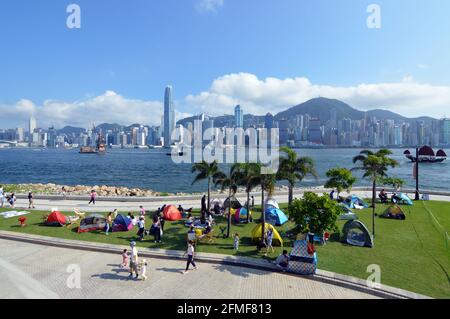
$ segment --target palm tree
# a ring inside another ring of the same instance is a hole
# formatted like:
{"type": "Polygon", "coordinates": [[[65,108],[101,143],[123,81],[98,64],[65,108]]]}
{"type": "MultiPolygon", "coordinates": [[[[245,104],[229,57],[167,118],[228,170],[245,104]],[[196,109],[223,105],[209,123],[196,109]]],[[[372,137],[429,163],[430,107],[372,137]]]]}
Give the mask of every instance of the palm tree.
{"type": "Polygon", "coordinates": [[[317,174],[315,169],[315,165],[313,159],[309,157],[299,157],[295,151],[288,147],[283,147],[279,149],[285,155],[280,158],[279,168],[277,174],[277,180],[286,180],[288,183],[289,191],[288,202],[290,206],[293,200],[293,190],[296,184],[304,179],[307,175],[311,175],[317,178],[317,174]]]}
{"type": "Polygon", "coordinates": [[[375,153],[369,150],[364,150],[358,155],[353,158],[353,164],[360,163],[361,165],[353,168],[353,170],[361,170],[364,172],[363,177],[372,180],[372,204],[373,214],[372,218],[373,226],[372,224],[373,238],[375,235],[375,210],[376,188],[377,179],[382,178],[387,178],[387,172],[390,166],[392,168],[398,166],[398,162],[388,156],[392,154],[391,150],[382,149],[375,153]]]}
{"type": "Polygon", "coordinates": [[[209,212],[210,208],[210,202],[211,184],[212,178],[219,170],[218,164],[216,160],[211,163],[206,163],[208,162],[204,161],[200,163],[195,163],[192,167],[191,172],[192,170],[192,173],[198,172],[192,183],[193,184],[199,181],[206,179],[208,180],[208,191],[207,200],[208,198],[207,209],[209,212]]]}
{"type": "Polygon", "coordinates": [[[230,205],[228,214],[227,229],[227,238],[231,237],[230,236],[231,222],[231,198],[236,194],[237,190],[237,166],[236,164],[231,167],[228,175],[221,171],[216,172],[213,176],[213,181],[216,187],[220,185],[222,193],[225,189],[229,189],[229,201],[230,205]]]}
{"type": "Polygon", "coordinates": [[[265,210],[265,193],[267,190],[267,192],[269,199],[273,195],[275,187],[276,180],[276,176],[275,174],[269,175],[262,175],[261,173],[260,177],[261,193],[262,223],[262,227],[261,246],[264,245],[265,241],[265,225],[266,221],[265,210]]]}
{"type": "Polygon", "coordinates": [[[245,187],[245,191],[247,196],[246,208],[248,213],[247,216],[247,223],[249,222],[250,214],[250,209],[249,205],[250,201],[250,194],[252,190],[260,184],[260,165],[253,163],[239,163],[234,165],[236,174],[237,181],[237,185],[245,187]]]}

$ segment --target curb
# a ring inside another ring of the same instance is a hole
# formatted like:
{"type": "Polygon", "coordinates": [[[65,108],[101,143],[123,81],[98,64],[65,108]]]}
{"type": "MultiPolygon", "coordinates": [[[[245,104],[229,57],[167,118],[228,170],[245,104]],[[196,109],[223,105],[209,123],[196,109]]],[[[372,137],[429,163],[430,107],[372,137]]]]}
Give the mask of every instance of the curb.
{"type": "MultiPolygon", "coordinates": [[[[401,289],[384,285],[374,288],[368,287],[365,280],[318,269],[316,274],[311,276],[303,276],[291,273],[284,273],[285,275],[294,276],[338,286],[372,295],[378,297],[386,299],[432,299],[429,297],[401,289]]],[[[88,251],[113,254],[116,254],[128,246],[115,245],[62,239],[36,235],[22,234],[6,231],[0,231],[0,239],[8,240],[62,248],[88,251]]],[[[198,253],[195,258],[199,262],[249,268],[272,272],[279,272],[275,265],[266,261],[248,257],[225,256],[225,255],[206,253],[198,253]]],[[[139,250],[141,256],[149,258],[166,259],[174,259],[185,260],[181,251],[144,248],[140,247],[139,250]]]]}

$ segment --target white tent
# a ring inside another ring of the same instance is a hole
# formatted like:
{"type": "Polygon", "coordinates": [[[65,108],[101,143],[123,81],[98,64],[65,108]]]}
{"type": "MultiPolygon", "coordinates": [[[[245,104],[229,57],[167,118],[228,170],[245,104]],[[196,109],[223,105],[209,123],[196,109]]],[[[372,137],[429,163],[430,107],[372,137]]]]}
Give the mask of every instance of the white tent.
{"type": "Polygon", "coordinates": [[[279,209],[279,206],[275,199],[271,198],[270,198],[266,201],[265,206],[265,208],[266,210],[274,208],[279,209]]]}

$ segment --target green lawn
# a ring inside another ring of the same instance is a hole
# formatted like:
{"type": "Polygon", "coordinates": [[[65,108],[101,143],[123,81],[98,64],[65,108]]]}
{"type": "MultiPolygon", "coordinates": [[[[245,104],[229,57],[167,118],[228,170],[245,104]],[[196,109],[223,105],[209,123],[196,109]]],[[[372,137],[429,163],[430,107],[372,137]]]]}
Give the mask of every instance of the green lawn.
{"type": "MultiPolygon", "coordinates": [[[[338,234],[334,234],[327,245],[318,247],[319,268],[361,278],[367,278],[369,274],[366,270],[368,265],[375,264],[381,266],[381,277],[382,283],[438,298],[450,298],[450,247],[446,246],[443,235],[437,231],[425,209],[424,204],[435,215],[439,222],[446,230],[450,230],[450,203],[438,202],[418,202],[412,207],[403,206],[407,217],[406,221],[376,219],[376,230],[375,247],[371,249],[351,246],[339,242],[338,234]]],[[[43,212],[34,212],[27,216],[28,220],[28,226],[24,228],[17,227],[17,218],[9,219],[0,218],[0,229],[19,232],[30,233],[63,238],[127,245],[131,239],[136,239],[136,231],[125,233],[114,233],[108,236],[99,232],[79,234],[74,229],[47,227],[41,225],[43,212]]],[[[250,233],[255,224],[232,225],[232,233],[238,232],[241,238],[240,251],[236,253],[232,247],[232,239],[216,238],[214,243],[209,244],[203,243],[198,245],[198,252],[207,252],[265,258],[262,253],[257,251],[250,238],[250,233]]],[[[155,244],[149,239],[137,245],[143,247],[154,247],[168,249],[184,250],[187,229],[182,222],[166,222],[163,244],[155,244]]],[[[360,218],[371,231],[371,209],[356,212],[360,218]]],[[[277,228],[283,237],[294,225],[289,223],[277,228]]],[[[226,221],[221,218],[213,233],[220,235],[220,226],[226,226],[226,221]]],[[[283,248],[276,246],[276,252],[269,257],[274,259],[283,248]]],[[[386,206],[378,204],[377,213],[383,212],[386,206]]],[[[285,238],[285,247],[291,247],[292,241],[285,238]]],[[[255,221],[260,217],[260,213],[254,213],[255,221]]],[[[341,230],[344,222],[339,222],[339,227],[341,230]]]]}

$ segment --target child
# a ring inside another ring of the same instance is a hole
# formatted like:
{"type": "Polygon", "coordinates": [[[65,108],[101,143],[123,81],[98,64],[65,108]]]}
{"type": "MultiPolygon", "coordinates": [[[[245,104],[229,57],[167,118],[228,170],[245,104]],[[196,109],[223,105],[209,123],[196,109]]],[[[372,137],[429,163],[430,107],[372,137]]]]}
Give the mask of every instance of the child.
{"type": "Polygon", "coordinates": [[[148,264],[147,263],[146,259],[144,259],[141,264],[141,272],[142,280],[144,280],[144,282],[147,278],[146,273],[148,264]]]}
{"type": "Polygon", "coordinates": [[[141,206],[143,205],[139,206],[140,210],[140,216],[145,216],[146,212],[143,206],[141,206]]]}
{"type": "Polygon", "coordinates": [[[237,233],[235,233],[234,238],[234,249],[237,251],[239,248],[239,234],[237,233]]]}
{"type": "Polygon", "coordinates": [[[128,254],[127,249],[124,249],[122,255],[122,261],[121,268],[126,268],[128,264],[128,254]]]}

